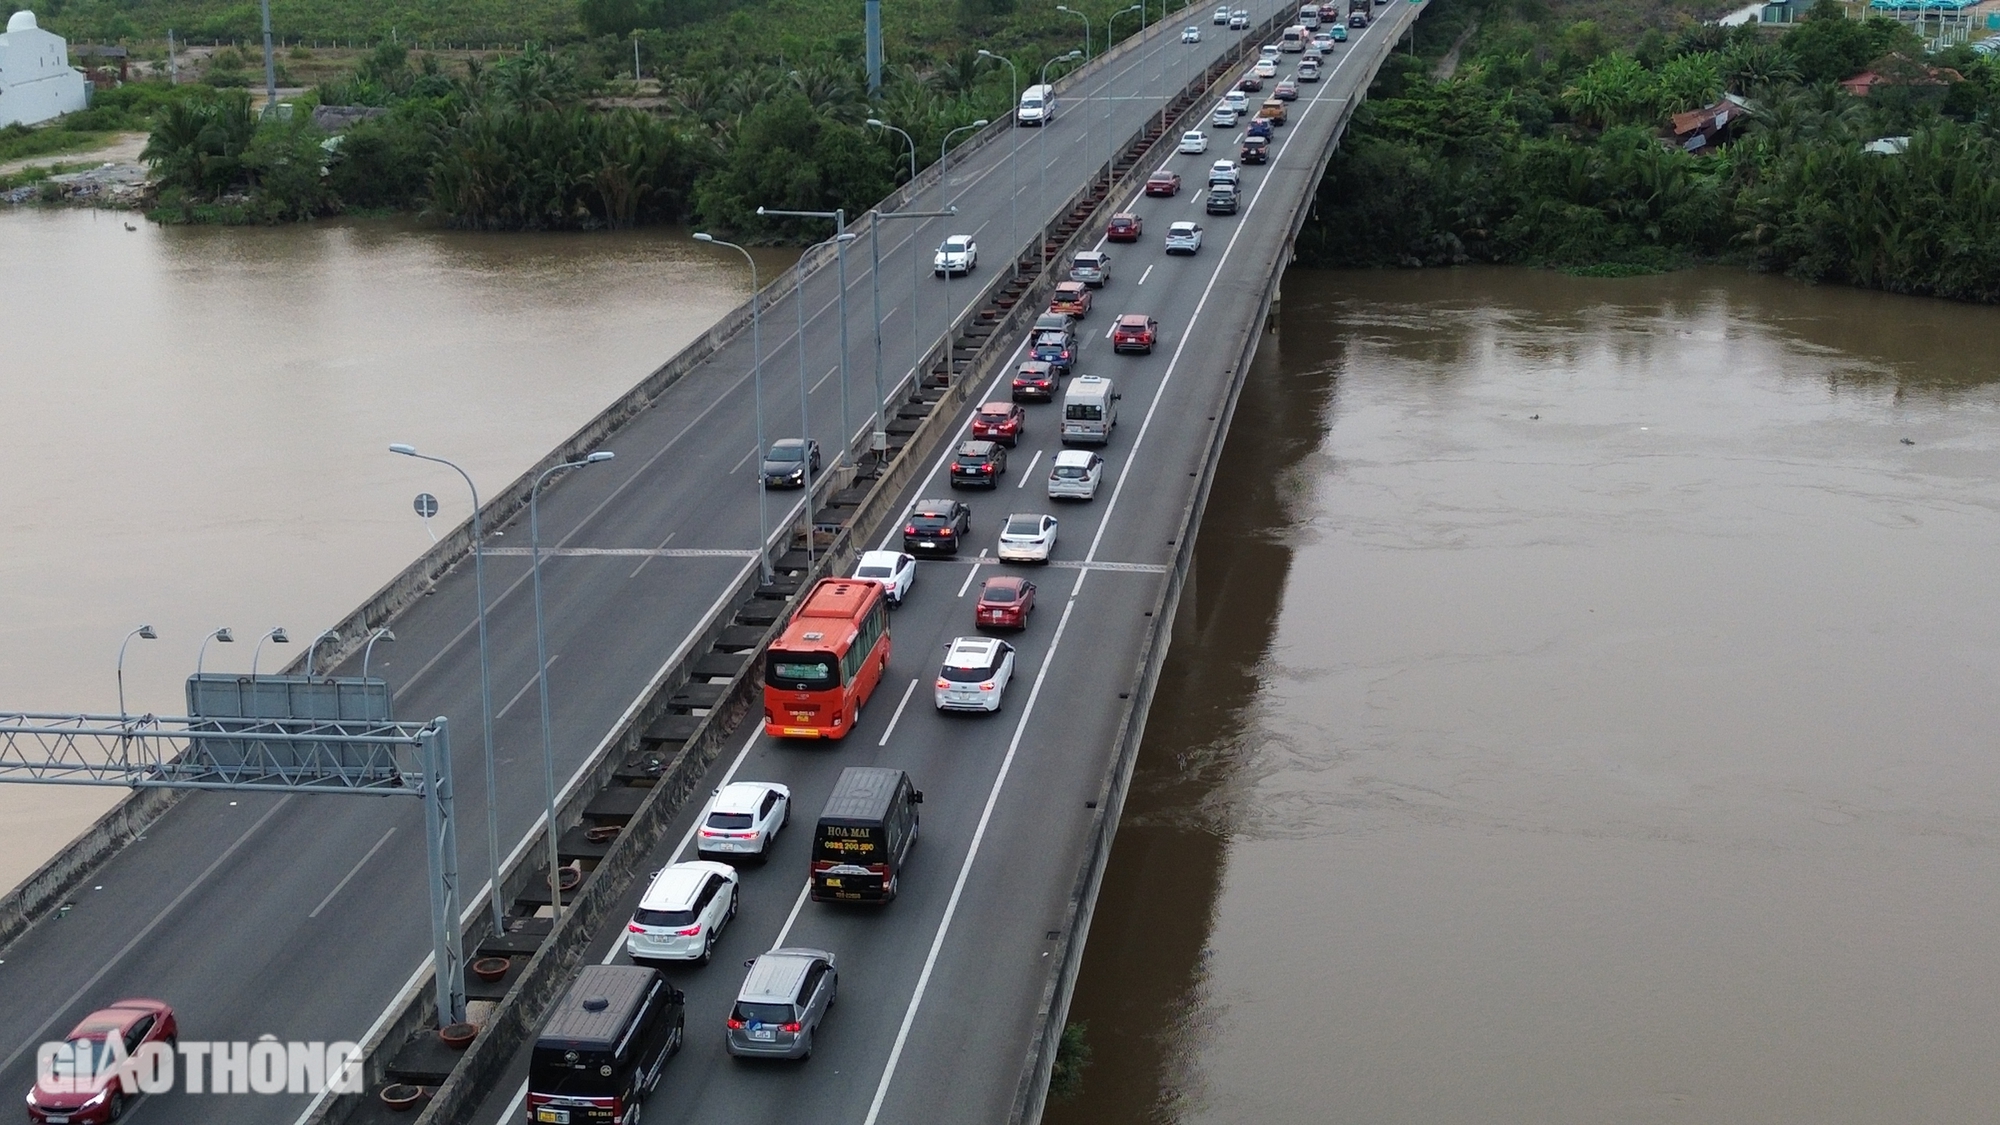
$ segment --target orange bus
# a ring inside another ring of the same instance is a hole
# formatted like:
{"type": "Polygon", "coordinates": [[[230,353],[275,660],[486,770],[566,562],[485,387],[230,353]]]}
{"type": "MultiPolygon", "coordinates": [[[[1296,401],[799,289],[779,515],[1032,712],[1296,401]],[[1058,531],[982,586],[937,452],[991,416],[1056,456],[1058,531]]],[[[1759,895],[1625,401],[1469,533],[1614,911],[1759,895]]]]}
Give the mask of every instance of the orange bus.
{"type": "Polygon", "coordinates": [[[816,583],[783,633],[766,654],[764,701],[766,734],[781,737],[841,739],[852,729],[859,711],[881,679],[890,656],[886,587],[876,580],[829,577],[816,583]]]}

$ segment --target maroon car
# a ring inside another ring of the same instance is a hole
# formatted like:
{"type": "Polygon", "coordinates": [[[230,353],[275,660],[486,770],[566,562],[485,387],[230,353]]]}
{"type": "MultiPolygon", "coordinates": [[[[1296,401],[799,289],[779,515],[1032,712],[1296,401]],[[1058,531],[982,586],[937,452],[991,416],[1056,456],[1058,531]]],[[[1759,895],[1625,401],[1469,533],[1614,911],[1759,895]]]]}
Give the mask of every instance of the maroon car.
{"type": "Polygon", "coordinates": [[[1036,588],[1033,583],[1017,576],[999,576],[987,579],[983,585],[975,613],[975,626],[983,628],[1006,628],[1025,629],[1034,606],[1036,588]]]}
{"type": "Polygon", "coordinates": [[[983,404],[974,415],[971,428],[972,437],[1001,442],[1011,447],[1016,446],[1024,432],[1026,412],[1014,402],[996,401],[983,404]]]}
{"type": "Polygon", "coordinates": [[[1178,173],[1164,169],[1151,174],[1145,186],[1145,194],[1149,196],[1160,196],[1171,197],[1176,195],[1181,187],[1181,178],[1178,173]]]}
{"type": "Polygon", "coordinates": [[[1238,89],[1248,92],[1254,92],[1261,91],[1263,83],[1261,78],[1253,73],[1243,75],[1237,86],[1238,89]]]}
{"type": "Polygon", "coordinates": [[[1135,242],[1140,239],[1142,231],[1142,221],[1139,216],[1128,212],[1121,212],[1113,215],[1110,219],[1105,232],[1105,240],[1116,242],[1135,242]]]}
{"type": "Polygon", "coordinates": [[[170,1053],[179,1033],[171,1007],[158,1000],[135,998],[118,1001],[85,1017],[65,1038],[71,1049],[73,1065],[81,1065],[74,1078],[56,1076],[52,1082],[40,1077],[25,1099],[29,1118],[36,1123],[66,1122],[78,1125],[98,1125],[118,1119],[135,1093],[127,1094],[115,1069],[106,1070],[106,1056],[116,1057],[108,1039],[120,1037],[125,1057],[137,1056],[148,1044],[163,1044],[170,1053]]]}

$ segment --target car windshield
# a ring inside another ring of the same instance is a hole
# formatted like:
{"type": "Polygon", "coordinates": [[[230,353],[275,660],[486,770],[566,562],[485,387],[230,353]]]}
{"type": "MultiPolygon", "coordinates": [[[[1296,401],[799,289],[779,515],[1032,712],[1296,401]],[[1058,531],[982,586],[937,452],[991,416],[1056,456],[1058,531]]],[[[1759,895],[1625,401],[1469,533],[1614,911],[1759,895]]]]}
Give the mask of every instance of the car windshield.
{"type": "Polygon", "coordinates": [[[1005,527],[1003,534],[1021,536],[1031,536],[1041,534],[1041,522],[1038,516],[1017,516],[1010,519],[1005,527]]]}
{"type": "Polygon", "coordinates": [[[987,603],[1004,604],[1013,603],[1018,599],[1014,588],[1005,586],[986,588],[982,594],[982,601],[987,603]]]}
{"type": "Polygon", "coordinates": [[[799,461],[803,459],[804,451],[802,446],[792,445],[782,445],[773,448],[770,453],[768,459],[772,461],[787,462],[799,461]]]}
{"type": "Polygon", "coordinates": [[[634,912],[633,921],[640,925],[656,927],[684,927],[692,925],[696,919],[696,912],[690,909],[676,910],[651,910],[642,908],[634,912]]]}
{"type": "Polygon", "coordinates": [[[763,1003],[739,1001],[735,1005],[732,1015],[738,1022],[777,1025],[793,1022],[793,1008],[786,1004],[763,1003]]]}
{"type": "Polygon", "coordinates": [[[753,817],[747,813],[712,812],[707,819],[707,827],[722,829],[749,829],[753,823],[753,817]]]}

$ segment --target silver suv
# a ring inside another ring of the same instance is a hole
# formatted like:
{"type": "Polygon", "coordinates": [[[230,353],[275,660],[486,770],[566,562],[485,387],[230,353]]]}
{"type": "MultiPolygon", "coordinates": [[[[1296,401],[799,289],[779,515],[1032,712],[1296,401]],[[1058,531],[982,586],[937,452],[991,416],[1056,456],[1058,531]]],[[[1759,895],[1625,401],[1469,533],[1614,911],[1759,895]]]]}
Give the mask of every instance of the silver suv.
{"type": "Polygon", "coordinates": [[[835,1000],[837,979],[833,953],[822,950],[798,947],[775,948],[748,963],[748,973],[727,1021],[726,1049],[731,1056],[805,1059],[811,1056],[816,1030],[835,1000]]]}

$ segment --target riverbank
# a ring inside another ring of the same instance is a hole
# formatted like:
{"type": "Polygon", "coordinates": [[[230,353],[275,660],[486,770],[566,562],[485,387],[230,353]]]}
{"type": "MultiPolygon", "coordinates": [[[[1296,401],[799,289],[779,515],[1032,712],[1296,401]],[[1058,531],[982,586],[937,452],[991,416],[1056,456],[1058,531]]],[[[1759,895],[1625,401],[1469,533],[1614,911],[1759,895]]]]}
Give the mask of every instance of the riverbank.
{"type": "MultiPolygon", "coordinates": [[[[1421,54],[1384,70],[1326,172],[1317,213],[1299,237],[1301,261],[1318,266],[1439,266],[1481,261],[1624,274],[1721,261],[1810,280],[1986,303],[2000,300],[2000,203],[1980,186],[2000,178],[2000,146],[1982,124],[2000,110],[2000,67],[1963,45],[1929,53],[1906,25],[1879,18],[1850,20],[1830,1],[1790,28],[1685,23],[1642,26],[1616,37],[1581,4],[1552,4],[1540,19],[1486,0],[1438,0],[1440,23],[1478,21],[1478,30],[1451,72],[1421,54]],[[1864,72],[1878,79],[1864,98],[1837,85],[1864,72]]],[[[1452,40],[1432,34],[1440,60],[1452,40]]]]}

